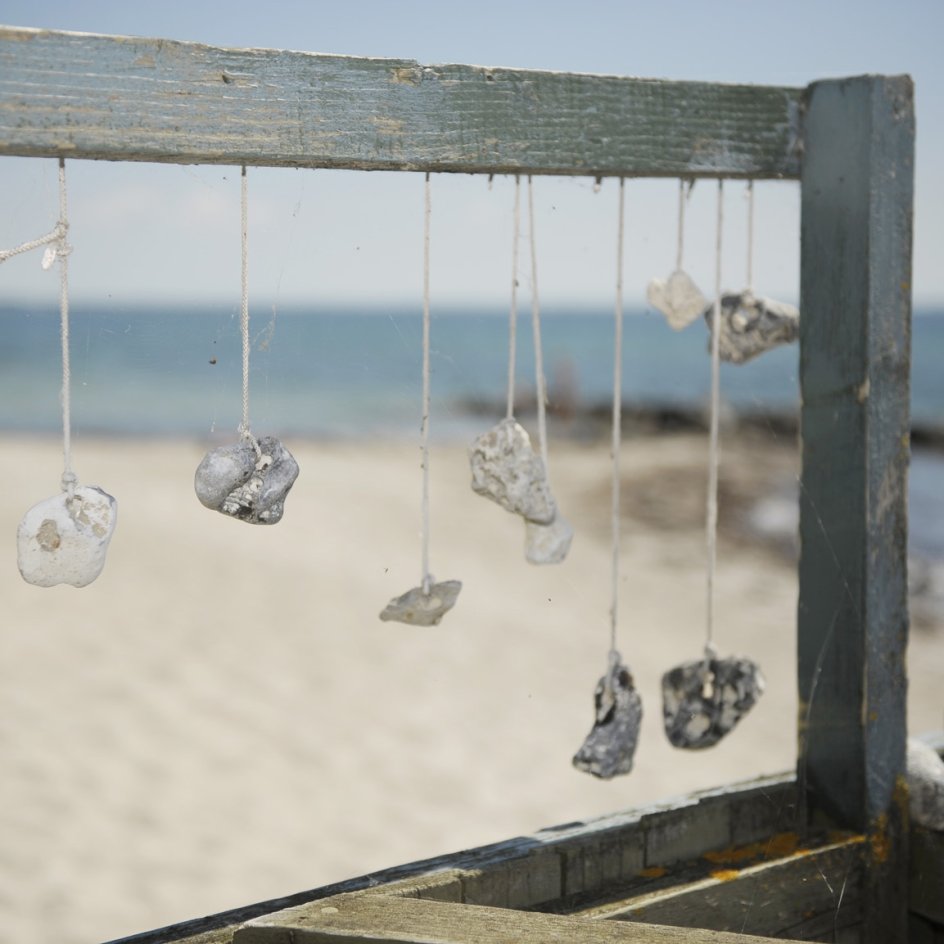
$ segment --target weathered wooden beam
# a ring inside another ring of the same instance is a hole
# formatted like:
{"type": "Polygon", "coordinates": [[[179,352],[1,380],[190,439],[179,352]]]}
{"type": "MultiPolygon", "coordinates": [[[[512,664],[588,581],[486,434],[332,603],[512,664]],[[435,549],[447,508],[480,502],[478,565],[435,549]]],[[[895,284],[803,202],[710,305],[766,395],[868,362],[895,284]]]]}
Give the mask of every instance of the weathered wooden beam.
{"type": "Polygon", "coordinates": [[[914,134],[913,87],[909,77],[863,77],[812,84],[805,105],[801,235],[801,365],[803,470],[800,503],[801,560],[799,569],[798,664],[800,702],[798,780],[811,822],[822,816],[871,836],[864,900],[866,940],[905,940],[907,900],[905,749],[907,602],[907,472],[908,468],[911,262],[914,134]]]}
{"type": "Polygon", "coordinates": [[[411,60],[358,58],[258,49],[226,49],[181,42],[0,27],[0,154],[166,162],[462,172],[649,176],[795,178],[799,175],[799,129],[802,89],[666,81],[453,65],[423,66],[411,60]]]}
{"type": "Polygon", "coordinates": [[[913,827],[910,836],[910,877],[909,892],[910,908],[914,912],[944,929],[944,834],[921,827],[913,827]]]}
{"type": "Polygon", "coordinates": [[[605,921],[417,899],[361,895],[330,898],[319,908],[297,916],[281,915],[276,919],[262,918],[237,930],[233,944],[367,944],[373,942],[388,944],[546,944],[550,942],[580,942],[584,944],[734,944],[755,944],[766,939],[731,933],[605,921]]]}
{"type": "Polygon", "coordinates": [[[645,891],[592,910],[592,917],[726,931],[733,930],[771,937],[787,937],[804,940],[832,939],[834,933],[857,925],[861,922],[862,836],[845,841],[796,852],[781,858],[740,868],[737,863],[720,862],[709,876],[684,884],[675,884],[653,891],[645,891]]]}

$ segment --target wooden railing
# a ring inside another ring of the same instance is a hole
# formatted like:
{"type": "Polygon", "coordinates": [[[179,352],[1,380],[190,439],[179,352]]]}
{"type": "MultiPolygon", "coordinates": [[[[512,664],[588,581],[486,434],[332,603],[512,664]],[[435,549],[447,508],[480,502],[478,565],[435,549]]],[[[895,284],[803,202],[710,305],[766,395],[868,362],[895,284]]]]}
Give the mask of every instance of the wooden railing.
{"type": "Polygon", "coordinates": [[[913,91],[909,77],[870,76],[817,82],[805,88],[771,88],[564,74],[250,49],[221,49],[178,42],[0,28],[0,155],[407,171],[681,177],[798,178],[802,186],[801,309],[802,470],[800,592],[797,629],[800,705],[797,783],[803,830],[829,825],[864,834],[861,888],[862,940],[898,942],[907,938],[907,793],[905,785],[905,650],[907,641],[906,480],[909,451],[910,294],[914,132],[913,91]]]}

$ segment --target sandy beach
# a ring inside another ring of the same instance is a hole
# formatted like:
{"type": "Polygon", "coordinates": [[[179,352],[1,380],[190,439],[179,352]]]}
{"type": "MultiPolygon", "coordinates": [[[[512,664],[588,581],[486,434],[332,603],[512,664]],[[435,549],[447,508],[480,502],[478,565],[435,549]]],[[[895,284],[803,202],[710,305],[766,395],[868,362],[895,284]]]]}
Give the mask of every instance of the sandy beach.
{"type": "MultiPolygon", "coordinates": [[[[61,457],[57,441],[6,437],[0,443],[6,485],[0,516],[4,616],[0,644],[0,941],[71,944],[109,939],[414,860],[794,765],[796,571],[786,556],[747,539],[737,520],[747,501],[795,474],[797,458],[790,443],[726,442],[723,460],[716,638],[722,652],[750,655],[764,668],[768,691],[730,738],[705,753],[672,750],[661,730],[659,679],[665,670],[702,652],[705,602],[703,515],[705,438],[692,434],[627,441],[623,455],[624,518],[620,647],[645,702],[644,727],[633,774],[604,784],[574,770],[569,760],[592,724],[592,690],[606,662],[610,592],[609,468],[607,443],[552,442],[551,475],[560,506],[578,532],[566,564],[538,569],[523,561],[523,523],[470,492],[464,446],[442,446],[432,452],[431,568],[437,578],[464,581],[459,603],[438,628],[417,628],[378,621],[383,604],[419,580],[419,451],[412,443],[288,443],[303,469],[279,526],[253,528],[201,508],[192,494],[192,474],[206,446],[198,442],[77,440],[74,463],[83,483],[101,486],[119,499],[119,523],[104,574],[91,587],[40,589],[22,583],[16,568],[15,529],[25,509],[58,489],[61,457]]],[[[927,624],[911,633],[910,728],[917,731],[941,727],[941,625],[927,624]]]]}

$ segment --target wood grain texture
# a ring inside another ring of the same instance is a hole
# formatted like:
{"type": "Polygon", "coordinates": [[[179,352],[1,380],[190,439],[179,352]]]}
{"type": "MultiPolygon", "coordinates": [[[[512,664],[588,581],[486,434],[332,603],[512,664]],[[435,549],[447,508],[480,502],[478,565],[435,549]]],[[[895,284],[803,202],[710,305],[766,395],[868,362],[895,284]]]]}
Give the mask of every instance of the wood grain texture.
{"type": "Polygon", "coordinates": [[[357,58],[259,49],[224,49],[189,43],[0,27],[0,154],[166,162],[460,172],[655,176],[798,177],[801,89],[666,81],[453,65],[423,66],[411,60],[357,58]]]}
{"type": "Polygon", "coordinates": [[[909,890],[911,910],[939,927],[944,936],[944,833],[929,830],[922,827],[913,827],[910,836],[910,885],[909,890]]]}
{"type": "Polygon", "coordinates": [[[615,884],[637,881],[646,866],[646,849],[660,861],[698,857],[707,850],[700,822],[705,819],[712,844],[732,845],[756,842],[795,825],[796,786],[792,775],[782,775],[695,794],[650,807],[615,813],[584,822],[577,822],[484,847],[404,865],[298,894],[127,938],[120,944],[230,944],[237,927],[261,916],[293,920],[319,909],[330,896],[356,893],[504,907],[536,908],[564,913],[608,894],[615,884]],[[685,809],[692,831],[684,842],[678,832],[678,809],[685,809]],[[656,837],[663,837],[672,846],[664,849],[656,837]],[[726,824],[719,835],[714,823],[726,824]]]}
{"type": "Polygon", "coordinates": [[[770,937],[786,937],[803,940],[831,939],[835,932],[858,925],[861,919],[862,838],[857,838],[743,868],[718,869],[713,875],[684,885],[680,884],[641,894],[596,910],[598,916],[621,920],[719,930],[737,930],[770,937]]]}
{"type": "Polygon", "coordinates": [[[805,119],[801,233],[801,364],[803,469],[800,505],[801,558],[799,571],[798,652],[800,747],[798,778],[810,821],[822,816],[871,836],[865,895],[867,941],[904,940],[907,932],[905,740],[907,604],[907,471],[909,455],[910,300],[914,137],[913,88],[909,77],[863,77],[816,83],[808,90],[805,119]]]}
{"type": "Polygon", "coordinates": [[[629,944],[751,944],[765,939],[730,933],[603,921],[440,902],[378,896],[355,895],[332,898],[319,910],[290,922],[280,919],[276,925],[263,918],[238,930],[233,944],[314,944],[383,942],[387,944],[553,944],[629,944]]]}

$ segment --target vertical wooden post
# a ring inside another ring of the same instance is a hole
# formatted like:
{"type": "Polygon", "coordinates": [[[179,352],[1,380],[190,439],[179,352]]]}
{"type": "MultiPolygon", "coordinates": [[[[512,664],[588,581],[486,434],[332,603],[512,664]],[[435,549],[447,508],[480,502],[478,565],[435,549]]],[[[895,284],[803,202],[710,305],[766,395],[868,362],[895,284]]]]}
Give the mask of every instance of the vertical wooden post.
{"type": "Polygon", "coordinates": [[[801,550],[798,625],[798,668],[800,700],[798,777],[808,824],[825,821],[866,832],[869,842],[863,941],[907,940],[907,791],[905,786],[907,595],[907,471],[909,452],[910,297],[914,135],[913,86],[909,77],[866,77],[813,83],[807,90],[803,134],[801,258],[801,365],[803,466],[800,511],[801,550]]]}

